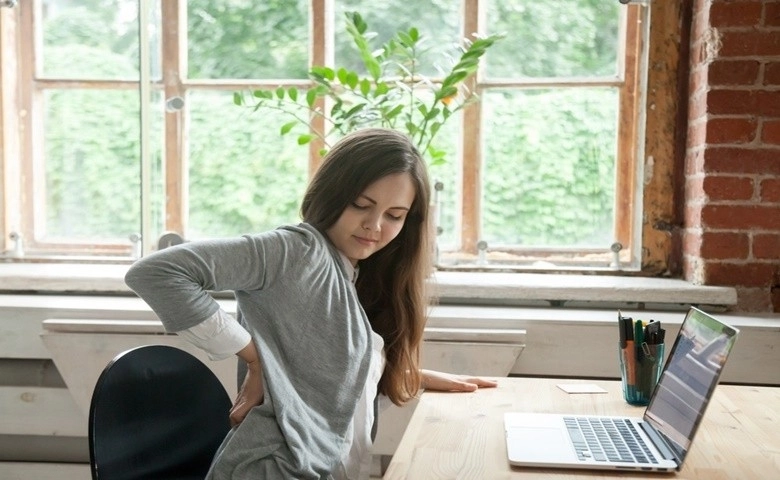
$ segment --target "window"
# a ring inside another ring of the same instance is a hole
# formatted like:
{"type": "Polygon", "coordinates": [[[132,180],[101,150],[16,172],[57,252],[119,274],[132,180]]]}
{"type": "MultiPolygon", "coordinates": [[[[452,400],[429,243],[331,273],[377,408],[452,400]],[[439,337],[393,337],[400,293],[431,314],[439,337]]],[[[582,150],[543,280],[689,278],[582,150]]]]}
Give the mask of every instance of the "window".
{"type": "Polygon", "coordinates": [[[298,220],[298,207],[307,179],[319,163],[318,146],[301,146],[278,131],[290,119],[275,111],[250,112],[232,104],[233,92],[282,86],[307,87],[309,66],[350,63],[356,54],[342,25],[345,12],[358,10],[380,38],[415,25],[428,39],[432,61],[454,51],[454,45],[473,32],[507,34],[489,50],[470,86],[482,99],[450,119],[437,140],[449,160],[430,169],[440,188],[435,194],[440,268],[600,269],[614,261],[613,244],[621,244],[620,261],[639,268],[641,197],[642,98],[648,18],[647,7],[610,0],[505,0],[370,2],[366,0],[282,0],[255,2],[236,0],[28,0],[1,11],[2,72],[2,225],[6,256],[101,261],[127,261],[153,248],[170,232],[192,239],[256,232],[298,220]]]}

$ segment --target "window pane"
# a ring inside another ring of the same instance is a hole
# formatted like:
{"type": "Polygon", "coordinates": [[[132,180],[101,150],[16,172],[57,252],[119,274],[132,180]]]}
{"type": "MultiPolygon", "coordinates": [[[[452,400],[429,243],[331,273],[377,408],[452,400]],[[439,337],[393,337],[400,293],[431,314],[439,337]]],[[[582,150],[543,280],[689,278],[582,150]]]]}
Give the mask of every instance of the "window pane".
{"type": "Polygon", "coordinates": [[[489,245],[550,246],[596,246],[607,248],[613,240],[613,223],[618,92],[615,88],[572,89],[493,91],[485,95],[485,177],[483,191],[483,238],[489,245]]]}
{"type": "Polygon", "coordinates": [[[138,79],[138,0],[94,0],[73,2],[68,0],[44,0],[42,4],[43,32],[42,72],[39,73],[44,77],[82,79],[138,79]]]}
{"type": "Polygon", "coordinates": [[[505,32],[506,38],[492,48],[488,57],[486,74],[491,77],[613,76],[617,74],[618,26],[620,3],[616,0],[561,0],[549,1],[527,0],[493,0],[489,2],[487,25],[491,33],[505,32]]]}
{"type": "Polygon", "coordinates": [[[140,205],[138,200],[140,191],[139,156],[139,115],[137,90],[112,91],[108,90],[50,90],[45,92],[45,217],[46,221],[45,238],[50,241],[58,238],[85,239],[100,241],[109,240],[127,242],[129,235],[139,231],[140,205]]]}
{"type": "Polygon", "coordinates": [[[460,179],[461,162],[459,160],[458,144],[460,140],[460,117],[451,117],[439,132],[434,142],[435,148],[446,151],[444,163],[430,165],[429,174],[432,185],[432,201],[438,200],[435,213],[441,232],[437,236],[437,242],[440,248],[444,249],[451,248],[459,238],[458,231],[460,224],[459,218],[461,205],[460,200],[461,196],[460,179]],[[441,182],[441,190],[435,191],[436,182],[441,182]]]}
{"type": "Polygon", "coordinates": [[[279,136],[279,128],[290,119],[269,109],[255,114],[249,109],[235,106],[232,101],[232,92],[214,92],[196,91],[189,94],[188,101],[191,116],[190,139],[189,231],[187,235],[189,239],[250,233],[275,228],[281,224],[300,221],[298,211],[307,179],[308,147],[298,145],[292,136],[279,136]]]}
{"type": "Polygon", "coordinates": [[[309,12],[307,0],[269,0],[257,1],[235,0],[189,0],[187,4],[188,14],[188,52],[189,78],[225,78],[246,79],[307,78],[309,35],[309,12]]]}
{"type": "MultiPolygon", "coordinates": [[[[365,74],[366,70],[362,66],[359,53],[345,27],[345,13],[356,11],[362,16],[368,26],[367,31],[377,33],[371,44],[372,49],[378,49],[394,37],[400,31],[406,32],[413,27],[417,28],[422,38],[420,45],[424,48],[419,53],[420,63],[418,73],[430,76],[439,76],[438,64],[447,70],[451,64],[451,57],[461,54],[456,48],[461,42],[459,11],[460,7],[459,2],[430,0],[425,0],[410,2],[377,2],[373,0],[345,0],[337,2],[335,25],[336,48],[335,53],[336,65],[365,74]]],[[[391,69],[387,75],[396,75],[391,69]]]]}

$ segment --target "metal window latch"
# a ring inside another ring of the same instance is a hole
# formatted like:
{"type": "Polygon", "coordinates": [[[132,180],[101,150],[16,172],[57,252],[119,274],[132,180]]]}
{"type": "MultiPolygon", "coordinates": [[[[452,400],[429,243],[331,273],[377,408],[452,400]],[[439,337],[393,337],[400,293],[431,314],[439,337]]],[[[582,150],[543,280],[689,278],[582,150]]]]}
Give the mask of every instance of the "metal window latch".
{"type": "Polygon", "coordinates": [[[19,233],[15,231],[9,233],[9,237],[14,243],[13,247],[10,253],[10,256],[18,258],[25,255],[23,243],[23,236],[19,233]]]}
{"type": "Polygon", "coordinates": [[[487,265],[486,252],[488,247],[488,243],[484,240],[480,240],[477,244],[478,254],[478,259],[477,261],[478,265],[487,265]]]}
{"type": "Polygon", "coordinates": [[[613,258],[610,267],[619,270],[621,269],[620,260],[620,252],[623,248],[623,245],[619,242],[614,242],[610,247],[612,254],[613,258]]]}
{"type": "Polygon", "coordinates": [[[142,249],[142,237],[140,233],[133,233],[128,237],[132,245],[132,258],[140,258],[142,249]]]}

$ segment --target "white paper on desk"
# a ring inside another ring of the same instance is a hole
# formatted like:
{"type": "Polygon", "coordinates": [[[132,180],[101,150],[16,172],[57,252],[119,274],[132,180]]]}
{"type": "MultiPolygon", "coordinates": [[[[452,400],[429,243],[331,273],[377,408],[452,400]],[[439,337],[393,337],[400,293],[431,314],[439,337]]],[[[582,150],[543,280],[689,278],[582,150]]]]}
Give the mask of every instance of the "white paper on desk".
{"type": "Polygon", "coordinates": [[[607,393],[607,391],[601,387],[595,384],[581,383],[576,383],[574,384],[558,384],[557,386],[564,391],[570,394],[600,393],[607,393]]]}

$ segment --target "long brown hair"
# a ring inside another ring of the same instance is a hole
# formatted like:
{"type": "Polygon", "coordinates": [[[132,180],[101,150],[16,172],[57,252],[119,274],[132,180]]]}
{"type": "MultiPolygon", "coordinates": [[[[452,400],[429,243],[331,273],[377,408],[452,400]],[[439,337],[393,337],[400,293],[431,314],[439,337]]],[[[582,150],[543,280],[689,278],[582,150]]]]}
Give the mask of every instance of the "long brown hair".
{"type": "Polygon", "coordinates": [[[395,403],[399,405],[414,397],[420,385],[420,346],[426,321],[429,298],[426,291],[426,278],[430,271],[430,232],[428,215],[430,196],[430,187],[426,166],[419,152],[405,135],[390,129],[368,128],[348,134],[330,150],[309,185],[303,199],[301,213],[303,220],[324,232],[336,222],[346,207],[357,198],[372,183],[389,174],[409,173],[415,187],[415,197],[401,231],[386,247],[360,262],[360,274],[356,283],[358,296],[374,330],[383,337],[385,344],[386,365],[379,386],[379,392],[385,394],[395,403]]]}

